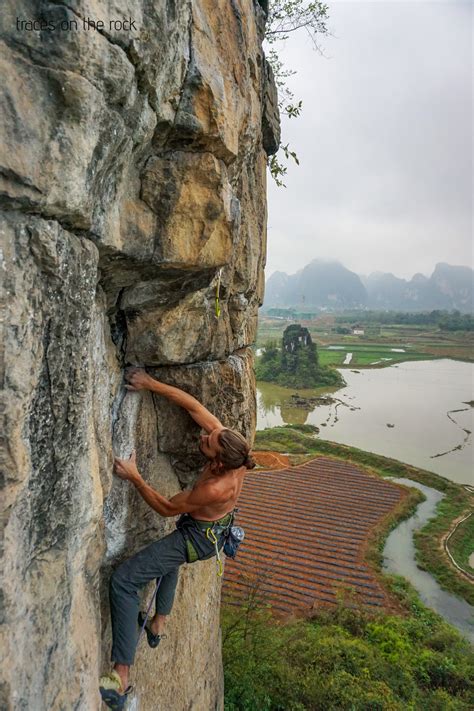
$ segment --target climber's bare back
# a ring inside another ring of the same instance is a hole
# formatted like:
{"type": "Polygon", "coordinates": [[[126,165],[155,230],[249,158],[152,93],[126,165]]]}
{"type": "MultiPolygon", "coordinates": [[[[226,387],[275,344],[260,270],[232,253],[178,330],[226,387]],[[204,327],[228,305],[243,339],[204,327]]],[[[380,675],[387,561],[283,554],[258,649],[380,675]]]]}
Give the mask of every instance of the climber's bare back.
{"type": "Polygon", "coordinates": [[[196,492],[203,504],[192,512],[192,517],[198,520],[213,521],[222,518],[234,508],[241,491],[245,474],[247,470],[244,466],[234,470],[229,470],[222,474],[214,475],[211,470],[211,465],[209,462],[205,467],[193,486],[193,493],[196,492]],[[205,498],[209,498],[209,504],[205,503],[205,498]]]}

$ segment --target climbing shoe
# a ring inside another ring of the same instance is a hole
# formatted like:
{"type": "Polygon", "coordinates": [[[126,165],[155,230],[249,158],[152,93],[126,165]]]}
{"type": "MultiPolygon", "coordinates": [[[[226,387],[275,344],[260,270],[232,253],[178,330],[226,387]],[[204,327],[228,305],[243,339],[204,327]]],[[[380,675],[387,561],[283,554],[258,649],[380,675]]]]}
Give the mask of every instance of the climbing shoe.
{"type": "Polygon", "coordinates": [[[126,689],[124,693],[120,693],[121,685],[121,679],[117,672],[114,670],[107,675],[101,677],[99,683],[99,689],[103,702],[110,708],[117,711],[124,709],[128,696],[132,689],[131,685],[126,689]]]}
{"type": "MultiPolygon", "coordinates": [[[[157,634],[155,635],[148,626],[145,626],[145,631],[147,636],[147,640],[150,647],[155,648],[158,646],[162,638],[166,638],[166,635],[161,635],[157,634]]],[[[146,617],[144,613],[140,611],[138,615],[138,624],[140,628],[143,628],[144,626],[146,617]]]]}

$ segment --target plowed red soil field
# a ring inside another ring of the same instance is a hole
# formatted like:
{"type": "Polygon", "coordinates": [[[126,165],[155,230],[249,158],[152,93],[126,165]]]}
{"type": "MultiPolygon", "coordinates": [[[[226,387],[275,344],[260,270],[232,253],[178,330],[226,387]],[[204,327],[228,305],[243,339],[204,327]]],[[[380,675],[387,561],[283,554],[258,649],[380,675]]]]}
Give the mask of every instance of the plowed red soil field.
{"type": "Polygon", "coordinates": [[[282,614],[309,614],[320,605],[336,605],[339,594],[349,594],[350,604],[357,604],[367,609],[393,610],[397,607],[363,557],[370,534],[406,495],[401,487],[371,475],[351,464],[320,457],[300,466],[272,471],[248,472],[238,504],[237,523],[245,529],[246,536],[235,560],[226,559],[223,597],[230,602],[239,602],[256,593],[262,601],[270,603],[275,612],[282,614]]]}
{"type": "Polygon", "coordinates": [[[252,457],[259,466],[271,469],[288,468],[291,464],[287,455],[275,452],[263,451],[254,451],[252,453],[252,457]]]}

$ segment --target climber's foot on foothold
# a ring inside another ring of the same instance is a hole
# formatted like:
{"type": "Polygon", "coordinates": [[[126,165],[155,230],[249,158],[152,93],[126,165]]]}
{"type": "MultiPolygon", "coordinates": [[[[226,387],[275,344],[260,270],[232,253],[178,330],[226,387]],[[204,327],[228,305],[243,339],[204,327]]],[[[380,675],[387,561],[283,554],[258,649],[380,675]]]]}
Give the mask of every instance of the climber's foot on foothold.
{"type": "MultiPolygon", "coordinates": [[[[148,643],[150,647],[155,648],[158,646],[162,638],[166,638],[166,635],[158,634],[154,634],[150,626],[147,625],[145,626],[145,630],[147,637],[148,643]]],[[[138,615],[138,624],[141,629],[145,622],[145,614],[140,611],[138,615]]]]}
{"type": "Polygon", "coordinates": [[[122,683],[119,674],[114,670],[106,675],[101,677],[99,683],[99,689],[103,701],[107,706],[115,711],[119,711],[124,708],[128,697],[133,687],[128,686],[124,693],[122,690],[122,683]]]}

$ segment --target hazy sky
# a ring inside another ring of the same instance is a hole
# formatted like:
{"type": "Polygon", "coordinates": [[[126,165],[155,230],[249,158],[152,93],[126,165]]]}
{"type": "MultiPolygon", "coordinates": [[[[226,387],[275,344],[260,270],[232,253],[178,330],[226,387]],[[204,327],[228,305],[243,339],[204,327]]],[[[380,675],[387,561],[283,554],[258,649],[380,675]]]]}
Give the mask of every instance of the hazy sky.
{"type": "Polygon", "coordinates": [[[269,198],[267,279],[275,269],[293,273],[314,258],[336,259],[359,274],[388,270],[405,279],[418,271],[429,275],[438,261],[472,266],[473,148],[472,126],[473,10],[471,2],[410,0],[393,2],[329,2],[331,37],[322,38],[321,43],[325,56],[318,55],[304,30],[293,34],[280,50],[280,56],[297,74],[289,80],[296,99],[303,99],[303,113],[298,119],[282,120],[282,139],[299,155],[300,167],[290,164],[285,181],[287,188],[277,188],[269,176],[269,198]]]}

